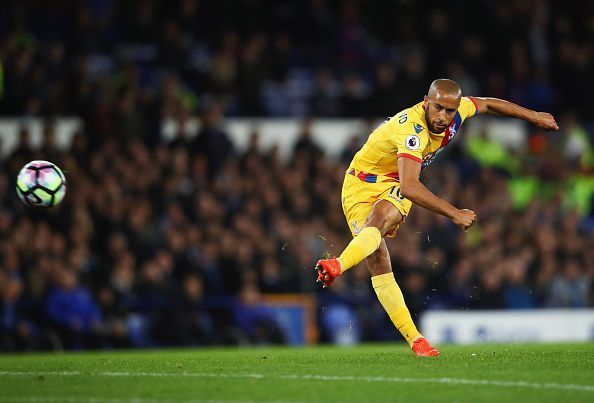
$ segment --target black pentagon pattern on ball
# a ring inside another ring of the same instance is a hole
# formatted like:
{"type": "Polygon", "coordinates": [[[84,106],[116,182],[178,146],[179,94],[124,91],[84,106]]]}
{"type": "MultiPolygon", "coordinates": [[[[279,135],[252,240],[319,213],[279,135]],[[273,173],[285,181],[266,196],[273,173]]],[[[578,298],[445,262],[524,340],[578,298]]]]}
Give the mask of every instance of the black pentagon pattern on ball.
{"type": "Polygon", "coordinates": [[[34,193],[33,192],[38,189],[38,186],[35,186],[24,191],[17,184],[16,188],[21,198],[28,206],[33,207],[41,207],[45,208],[46,206],[42,205],[41,202],[42,202],[40,198],[34,193]],[[36,203],[32,203],[30,199],[31,198],[35,198],[37,202],[36,203]]]}
{"type": "Polygon", "coordinates": [[[35,175],[36,185],[26,190],[22,190],[17,184],[17,192],[21,193],[23,197],[22,199],[31,207],[37,207],[48,208],[54,205],[55,198],[55,194],[64,186],[66,182],[65,178],[61,172],[52,164],[50,164],[39,167],[29,166],[27,169],[35,171],[35,175]],[[54,190],[48,188],[44,186],[39,185],[37,181],[39,177],[39,172],[45,169],[51,169],[55,171],[61,179],[60,185],[54,190]],[[49,205],[43,205],[40,197],[34,193],[37,189],[41,189],[52,197],[49,205]],[[30,197],[34,198],[36,202],[31,202],[30,197]]]}

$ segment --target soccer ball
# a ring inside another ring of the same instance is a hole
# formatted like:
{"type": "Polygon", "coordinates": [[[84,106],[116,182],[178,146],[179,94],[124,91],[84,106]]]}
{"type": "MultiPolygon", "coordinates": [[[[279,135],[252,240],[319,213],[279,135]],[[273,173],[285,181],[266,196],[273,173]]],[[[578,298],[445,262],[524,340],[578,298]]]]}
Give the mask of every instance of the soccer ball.
{"type": "Polygon", "coordinates": [[[31,207],[41,207],[46,208],[55,206],[63,200],[66,192],[66,180],[64,175],[60,169],[54,164],[50,162],[41,160],[36,160],[28,163],[21,169],[17,177],[16,188],[17,193],[22,201],[27,205],[31,207]]]}

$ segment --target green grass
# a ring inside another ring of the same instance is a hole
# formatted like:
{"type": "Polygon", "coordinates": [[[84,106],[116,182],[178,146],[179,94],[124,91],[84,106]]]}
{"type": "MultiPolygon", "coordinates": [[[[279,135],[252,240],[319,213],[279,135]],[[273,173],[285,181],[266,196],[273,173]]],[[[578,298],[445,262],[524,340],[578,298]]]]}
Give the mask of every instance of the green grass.
{"type": "Polygon", "coordinates": [[[208,401],[369,401],[524,402],[556,401],[561,403],[594,401],[594,344],[442,346],[442,355],[436,359],[419,359],[412,356],[407,347],[400,344],[384,344],[341,348],[327,346],[306,348],[205,349],[10,355],[0,356],[0,401],[21,402],[41,402],[208,401]]]}

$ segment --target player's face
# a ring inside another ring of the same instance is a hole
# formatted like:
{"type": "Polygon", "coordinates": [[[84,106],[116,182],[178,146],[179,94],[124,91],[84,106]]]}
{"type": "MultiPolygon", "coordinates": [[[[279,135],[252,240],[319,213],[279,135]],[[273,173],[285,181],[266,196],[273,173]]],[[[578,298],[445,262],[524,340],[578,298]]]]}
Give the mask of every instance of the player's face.
{"type": "Polygon", "coordinates": [[[424,103],[426,122],[431,132],[436,133],[442,133],[450,124],[454,118],[460,103],[461,98],[441,94],[437,93],[436,95],[425,96],[424,103]]]}

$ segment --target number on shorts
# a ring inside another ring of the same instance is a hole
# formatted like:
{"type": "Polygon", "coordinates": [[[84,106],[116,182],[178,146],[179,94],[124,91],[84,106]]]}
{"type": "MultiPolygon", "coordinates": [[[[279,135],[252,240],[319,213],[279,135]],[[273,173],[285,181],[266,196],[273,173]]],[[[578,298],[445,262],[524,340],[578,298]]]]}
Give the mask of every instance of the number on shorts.
{"type": "Polygon", "coordinates": [[[401,200],[405,199],[403,198],[405,197],[401,195],[401,191],[399,187],[397,188],[394,186],[393,186],[390,191],[390,194],[394,194],[393,193],[396,188],[396,197],[397,197],[401,200]]]}

